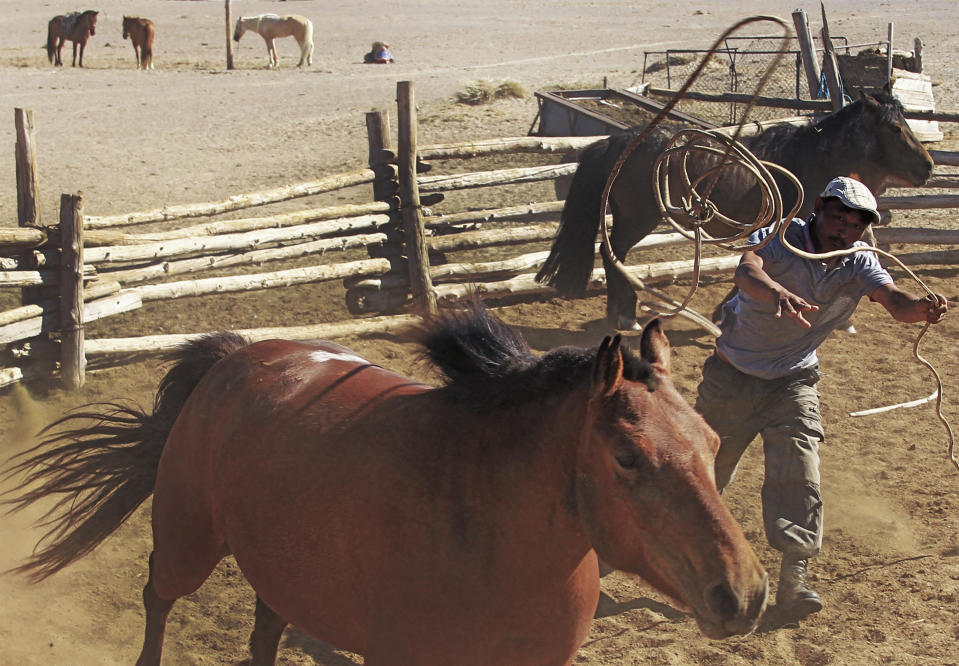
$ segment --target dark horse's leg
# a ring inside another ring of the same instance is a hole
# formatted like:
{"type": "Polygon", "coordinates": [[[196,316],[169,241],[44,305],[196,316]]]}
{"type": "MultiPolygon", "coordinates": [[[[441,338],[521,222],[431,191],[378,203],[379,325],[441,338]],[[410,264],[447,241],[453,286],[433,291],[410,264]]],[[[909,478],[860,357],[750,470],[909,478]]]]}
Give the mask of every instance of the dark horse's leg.
{"type": "Polygon", "coordinates": [[[62,66],[62,50],[65,40],[65,39],[58,36],[56,45],[56,49],[55,66],[62,66]]]}
{"type": "Polygon", "coordinates": [[[144,642],[136,666],[160,666],[167,616],[175,601],[163,599],[156,593],[153,582],[154,555],[152,552],[149,559],[149,577],[142,594],[146,615],[144,642]]]}
{"type": "Polygon", "coordinates": [[[255,624],[250,638],[251,666],[271,666],[275,663],[279,642],[283,632],[288,623],[279,617],[257,594],[255,612],[255,624]]]}
{"type": "MultiPolygon", "coordinates": [[[[602,255],[605,274],[607,282],[607,297],[606,312],[609,325],[620,330],[640,330],[640,326],[636,320],[637,294],[629,282],[613,264],[603,247],[602,255]]],[[[620,262],[625,263],[628,252],[654,229],[657,223],[656,217],[650,213],[644,218],[641,213],[642,209],[637,209],[629,219],[624,211],[629,209],[611,195],[609,203],[614,222],[610,235],[610,245],[620,262]]],[[[638,204],[629,202],[633,207],[638,204]]]]}
{"type": "MultiPolygon", "coordinates": [[[[632,330],[637,329],[636,315],[637,295],[627,280],[614,265],[603,245],[602,250],[603,265],[607,283],[607,293],[606,312],[609,325],[618,329],[632,330]]],[[[613,252],[620,262],[625,262],[627,253],[639,239],[634,238],[627,224],[614,222],[624,218],[615,201],[610,200],[609,204],[613,215],[614,223],[610,235],[610,242],[613,252]]]]}

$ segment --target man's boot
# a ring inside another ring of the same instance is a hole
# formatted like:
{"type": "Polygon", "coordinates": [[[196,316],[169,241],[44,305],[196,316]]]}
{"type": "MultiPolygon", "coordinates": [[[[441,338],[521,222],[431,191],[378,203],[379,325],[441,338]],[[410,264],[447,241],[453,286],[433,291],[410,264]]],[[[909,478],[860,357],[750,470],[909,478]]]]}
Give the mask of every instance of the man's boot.
{"type": "Polygon", "coordinates": [[[813,590],[809,588],[807,580],[807,560],[784,555],[782,561],[780,577],[776,598],[776,605],[778,609],[792,618],[798,620],[821,610],[823,606],[820,596],[813,590]]]}

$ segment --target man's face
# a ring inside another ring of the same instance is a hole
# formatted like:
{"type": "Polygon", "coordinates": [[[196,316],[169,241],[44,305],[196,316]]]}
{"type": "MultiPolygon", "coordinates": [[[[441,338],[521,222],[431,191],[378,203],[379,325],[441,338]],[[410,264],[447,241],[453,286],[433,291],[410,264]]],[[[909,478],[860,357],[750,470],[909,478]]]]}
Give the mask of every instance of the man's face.
{"type": "Polygon", "coordinates": [[[818,252],[825,252],[848,249],[861,238],[868,225],[860,211],[848,208],[835,198],[824,201],[818,197],[814,206],[816,221],[813,230],[818,252]]]}

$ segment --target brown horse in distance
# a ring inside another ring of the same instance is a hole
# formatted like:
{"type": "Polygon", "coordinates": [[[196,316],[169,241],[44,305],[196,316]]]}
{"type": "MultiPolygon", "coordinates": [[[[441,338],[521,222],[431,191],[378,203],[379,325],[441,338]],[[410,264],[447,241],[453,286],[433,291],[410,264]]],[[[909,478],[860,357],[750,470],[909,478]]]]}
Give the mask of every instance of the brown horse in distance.
{"type": "Polygon", "coordinates": [[[148,18],[123,16],[123,39],[130,39],[135,52],[138,69],[153,69],[152,59],[153,55],[153,46],[155,34],[155,24],[148,18]]]}
{"type": "Polygon", "coordinates": [[[540,356],[514,331],[478,306],[471,312],[444,316],[419,332],[426,354],[447,380],[435,388],[381,368],[334,342],[270,340],[250,344],[230,332],[204,336],[180,348],[158,391],[152,414],[119,403],[68,415],[9,471],[26,473],[15,506],[54,496],[60,515],[48,517],[49,537],[19,569],[40,580],[81,557],[107,538],[151,493],[154,544],[145,588],[146,630],[139,666],[160,665],[166,618],[175,601],[199,588],[222,558],[231,553],[258,596],[250,645],[253,665],[273,664],[284,628],[290,623],[312,637],[364,656],[366,666],[485,666],[493,664],[570,664],[592,623],[600,592],[598,558],[618,569],[636,573],[691,612],[704,634],[716,639],[753,630],[766,604],[768,577],[715,487],[712,465],[720,440],[678,392],[670,378],[670,345],[657,319],[646,326],[635,355],[616,335],[592,349],[560,348],[540,356]]]}
{"type": "Polygon", "coordinates": [[[79,45],[79,66],[83,68],[83,55],[88,38],[95,35],[98,11],[92,10],[87,10],[83,12],[74,12],[69,14],[56,16],[48,22],[48,36],[46,46],[49,61],[57,66],[62,66],[61,52],[65,41],[69,40],[73,42],[73,66],[77,67],[77,53],[79,45]]]}

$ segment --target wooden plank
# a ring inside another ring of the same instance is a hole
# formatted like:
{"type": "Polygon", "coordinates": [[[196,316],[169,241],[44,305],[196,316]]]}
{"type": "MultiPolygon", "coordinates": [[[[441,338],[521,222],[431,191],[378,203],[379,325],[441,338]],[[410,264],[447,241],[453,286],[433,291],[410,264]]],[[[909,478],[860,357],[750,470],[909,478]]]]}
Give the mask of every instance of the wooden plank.
{"type": "Polygon", "coordinates": [[[951,166],[959,166],[959,151],[950,151],[930,150],[929,153],[936,165],[951,166]]]}
{"type": "Polygon", "coordinates": [[[178,257],[192,255],[261,248],[274,243],[310,239],[351,230],[362,230],[385,226],[390,222],[388,216],[363,216],[358,218],[349,218],[339,221],[322,221],[273,229],[263,229],[242,233],[197,237],[179,238],[135,246],[131,245],[105,246],[87,248],[85,254],[86,262],[97,265],[120,264],[178,257]]]}
{"type": "MultiPolygon", "coordinates": [[[[302,326],[253,329],[242,329],[234,331],[252,342],[269,339],[303,340],[308,339],[332,339],[390,332],[400,332],[422,322],[421,317],[414,315],[393,315],[302,326]]],[[[124,338],[105,338],[86,341],[86,350],[88,358],[135,354],[162,354],[210,332],[203,332],[124,338]]]]}
{"type": "MultiPolygon", "coordinates": [[[[0,344],[10,343],[35,337],[50,332],[59,330],[59,318],[55,309],[40,316],[27,319],[0,327],[0,344]]],[[[103,318],[137,309],[142,306],[142,300],[139,295],[131,290],[124,290],[114,295],[86,303],[83,312],[83,322],[88,323],[103,318]]]]}
{"type": "Polygon", "coordinates": [[[217,277],[134,287],[123,291],[136,293],[145,301],[164,300],[220,293],[251,291],[333,280],[361,274],[375,274],[388,272],[391,267],[390,260],[383,258],[377,258],[334,264],[290,269],[268,273],[217,277]]]}
{"type": "MultiPolygon", "coordinates": [[[[55,313],[58,306],[55,300],[51,299],[40,303],[26,305],[0,312],[0,326],[2,326],[34,317],[38,317],[48,312],[55,313]]],[[[83,293],[84,302],[87,302],[120,292],[121,286],[118,282],[110,281],[97,281],[87,285],[83,293]]]]}
{"type": "Polygon", "coordinates": [[[234,210],[323,193],[351,186],[374,182],[375,175],[371,169],[363,169],[357,171],[333,175],[322,179],[255,192],[235,195],[223,201],[166,206],[159,209],[108,216],[86,216],[84,223],[87,228],[100,228],[158,222],[194,217],[208,216],[234,210]]]}
{"type": "Polygon", "coordinates": [[[883,197],[877,198],[878,206],[880,210],[909,209],[936,209],[959,208],[959,195],[921,195],[919,196],[883,197]]]}
{"type": "Polygon", "coordinates": [[[427,176],[419,177],[419,192],[436,192],[467,189],[482,187],[543,181],[574,174],[578,166],[577,163],[558,164],[458,174],[427,176]]]}
{"type": "Polygon", "coordinates": [[[208,270],[221,270],[230,266],[253,265],[314,255],[363,247],[367,248],[386,245],[392,241],[386,233],[374,233],[324,239],[241,253],[210,255],[172,261],[162,261],[146,266],[129,269],[107,270],[101,272],[101,276],[121,282],[127,285],[184,274],[208,270]]]}
{"type": "Polygon", "coordinates": [[[897,227],[874,227],[873,231],[877,241],[881,243],[918,244],[959,244],[959,230],[897,227]]]}
{"type": "Polygon", "coordinates": [[[595,142],[604,139],[607,135],[576,137],[511,137],[446,144],[438,144],[420,147],[417,154],[424,159],[438,159],[469,158],[487,155],[507,153],[542,153],[546,154],[563,153],[582,149],[595,142]]]}

